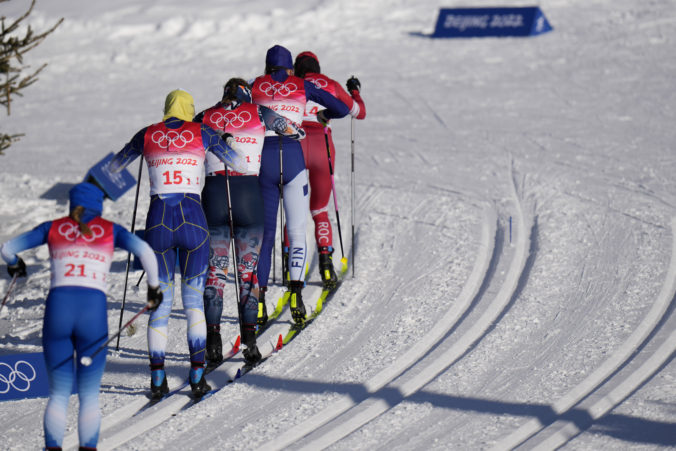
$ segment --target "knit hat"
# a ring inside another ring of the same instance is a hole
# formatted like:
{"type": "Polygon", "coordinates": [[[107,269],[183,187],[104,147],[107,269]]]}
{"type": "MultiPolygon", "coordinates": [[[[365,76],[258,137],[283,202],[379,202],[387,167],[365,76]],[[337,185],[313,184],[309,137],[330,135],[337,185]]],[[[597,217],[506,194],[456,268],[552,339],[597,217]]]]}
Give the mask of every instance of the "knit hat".
{"type": "Polygon", "coordinates": [[[317,56],[313,53],[309,51],[300,52],[296,57],[294,65],[294,72],[296,76],[303,78],[309,73],[321,73],[321,70],[317,56]]]}
{"type": "Polygon", "coordinates": [[[175,117],[184,121],[191,121],[195,114],[194,101],[192,96],[184,90],[177,89],[170,92],[167,96],[165,102],[163,121],[171,117],[175,117]]]}
{"type": "Polygon", "coordinates": [[[77,184],[69,191],[70,209],[71,210],[78,206],[82,206],[99,214],[103,211],[103,204],[104,194],[98,187],[91,183],[85,182],[81,183],[77,184]]]}
{"type": "Polygon", "coordinates": [[[282,67],[288,69],[293,69],[293,65],[292,58],[290,51],[284,47],[279,45],[276,45],[268,49],[266,56],[266,67],[282,67]]]}
{"type": "Polygon", "coordinates": [[[299,53],[296,58],[296,61],[304,57],[309,57],[313,59],[318,63],[319,63],[317,56],[312,52],[310,51],[306,51],[299,53]]]}

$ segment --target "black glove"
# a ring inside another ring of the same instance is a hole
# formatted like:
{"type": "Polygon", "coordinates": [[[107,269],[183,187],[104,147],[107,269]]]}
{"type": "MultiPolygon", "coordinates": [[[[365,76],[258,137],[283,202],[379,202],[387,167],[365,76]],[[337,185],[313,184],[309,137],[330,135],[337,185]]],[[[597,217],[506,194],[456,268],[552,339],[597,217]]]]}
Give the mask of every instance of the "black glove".
{"type": "Polygon", "coordinates": [[[330,119],[326,118],[324,111],[326,110],[321,109],[316,115],[317,119],[320,123],[326,127],[328,124],[329,120],[330,119]]]}
{"type": "Polygon", "coordinates": [[[361,86],[359,80],[353,76],[351,78],[347,80],[346,85],[349,93],[355,90],[360,93],[360,90],[361,86]]]}
{"type": "Polygon", "coordinates": [[[19,256],[16,263],[12,265],[8,265],[7,268],[8,272],[11,277],[17,276],[18,277],[26,277],[27,274],[25,262],[19,256]]]}
{"type": "Polygon", "coordinates": [[[159,286],[155,287],[148,286],[147,295],[147,306],[150,311],[155,311],[160,305],[163,299],[163,294],[159,286]]]}

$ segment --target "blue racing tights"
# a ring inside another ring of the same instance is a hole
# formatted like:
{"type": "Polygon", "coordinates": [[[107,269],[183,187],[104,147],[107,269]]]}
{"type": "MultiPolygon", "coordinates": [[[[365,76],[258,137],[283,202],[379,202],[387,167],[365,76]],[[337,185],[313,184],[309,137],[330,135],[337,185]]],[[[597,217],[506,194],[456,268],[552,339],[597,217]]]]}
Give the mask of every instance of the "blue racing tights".
{"type": "Polygon", "coordinates": [[[91,366],[84,366],[79,361],[82,356],[90,356],[108,337],[106,297],[102,291],[90,288],[65,286],[51,289],[47,298],[43,326],[43,350],[49,378],[50,393],[44,416],[45,447],[60,447],[63,440],[66,423],[69,398],[72,392],[74,379],[76,380],[79,399],[78,430],[80,447],[95,448],[97,444],[101,418],[98,399],[100,386],[106,359],[106,350],[100,352],[94,357],[91,366]],[[78,360],[74,363],[74,350],[78,360]]]}
{"type": "Polygon", "coordinates": [[[208,266],[209,246],[209,232],[198,194],[180,194],[152,195],[146,224],[145,239],[154,250],[158,259],[160,286],[163,292],[164,298],[158,309],[151,313],[148,328],[148,342],[151,366],[160,366],[164,364],[166,346],[168,335],[168,323],[172,308],[174,289],[174,271],[178,260],[181,276],[181,292],[184,310],[188,320],[187,337],[191,363],[195,366],[205,363],[206,325],[203,303],[203,295],[208,266]]]}

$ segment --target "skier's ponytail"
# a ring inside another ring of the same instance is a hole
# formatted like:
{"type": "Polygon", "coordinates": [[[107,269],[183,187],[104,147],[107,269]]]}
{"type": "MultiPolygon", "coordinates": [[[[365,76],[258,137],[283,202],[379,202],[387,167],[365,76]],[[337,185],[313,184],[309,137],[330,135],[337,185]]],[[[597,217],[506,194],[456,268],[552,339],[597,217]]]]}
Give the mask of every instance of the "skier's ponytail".
{"type": "Polygon", "coordinates": [[[224,86],[222,102],[227,103],[247,101],[247,102],[251,102],[251,87],[246,80],[239,78],[231,78],[224,86]]]}
{"type": "Polygon", "coordinates": [[[86,224],[82,222],[81,218],[83,213],[84,213],[85,207],[79,205],[71,210],[69,217],[78,223],[81,233],[86,236],[91,236],[92,232],[90,228],[86,224]]]}

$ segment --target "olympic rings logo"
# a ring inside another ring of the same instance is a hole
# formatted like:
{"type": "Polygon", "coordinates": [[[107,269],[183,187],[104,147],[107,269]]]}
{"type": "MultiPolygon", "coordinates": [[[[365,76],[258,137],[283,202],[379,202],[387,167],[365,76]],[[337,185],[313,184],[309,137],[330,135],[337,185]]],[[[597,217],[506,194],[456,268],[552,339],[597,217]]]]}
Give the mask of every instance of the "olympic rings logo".
{"type": "Polygon", "coordinates": [[[232,111],[228,111],[224,114],[218,111],[211,113],[208,119],[212,123],[218,128],[224,130],[229,125],[235,128],[240,128],[250,121],[252,117],[248,111],[244,111],[237,113],[232,111]]]}
{"type": "Polygon", "coordinates": [[[298,89],[295,84],[287,84],[277,83],[263,82],[260,86],[260,90],[266,95],[270,97],[276,94],[280,94],[281,96],[286,97],[298,89]]]}
{"type": "Polygon", "coordinates": [[[23,360],[19,360],[15,364],[13,369],[9,364],[0,361],[0,394],[8,393],[11,388],[24,393],[30,389],[30,383],[37,377],[37,372],[31,364],[23,360]],[[5,368],[9,369],[9,374],[5,375],[5,368]],[[24,364],[27,368],[21,368],[24,364]],[[21,382],[18,385],[17,382],[21,382]]]}
{"type": "Polygon", "coordinates": [[[63,222],[58,228],[58,233],[69,241],[75,242],[80,236],[85,242],[92,242],[96,239],[102,237],[104,234],[104,228],[100,225],[96,224],[89,227],[93,234],[89,236],[82,234],[77,225],[71,223],[63,222]]]}
{"type": "Polygon", "coordinates": [[[327,88],[328,84],[327,80],[320,78],[314,79],[316,78],[307,78],[305,79],[313,83],[317,88],[322,89],[327,88]]]}
{"type": "Polygon", "coordinates": [[[180,133],[173,130],[166,132],[157,129],[151,136],[152,142],[157,144],[165,148],[172,146],[179,148],[183,148],[194,139],[194,134],[188,130],[184,130],[180,133]]]}

